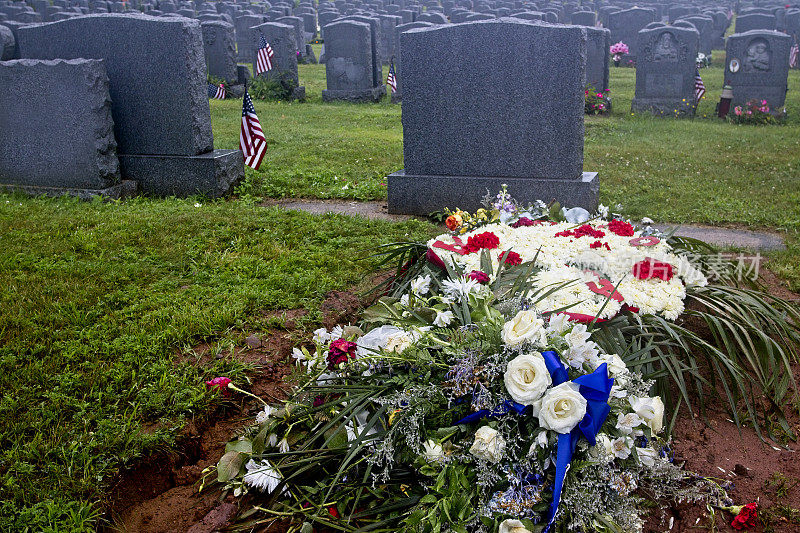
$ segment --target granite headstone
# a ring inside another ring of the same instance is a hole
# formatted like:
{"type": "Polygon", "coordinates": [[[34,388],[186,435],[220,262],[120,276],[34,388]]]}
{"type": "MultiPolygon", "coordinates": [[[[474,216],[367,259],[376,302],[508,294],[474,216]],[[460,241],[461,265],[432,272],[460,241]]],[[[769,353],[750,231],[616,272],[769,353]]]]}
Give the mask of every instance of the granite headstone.
{"type": "Polygon", "coordinates": [[[405,169],[389,176],[388,192],[389,212],[397,213],[426,214],[447,206],[457,206],[469,210],[476,209],[487,190],[496,191],[505,183],[521,202],[558,199],[565,206],[579,206],[593,211],[597,204],[599,184],[597,173],[583,173],[584,102],[586,31],[582,27],[549,25],[509,18],[413,29],[401,34],[401,53],[403,69],[403,128],[405,169]]]}
{"type": "Polygon", "coordinates": [[[121,189],[119,163],[117,158],[108,81],[103,61],[94,59],[48,60],[21,59],[0,63],[0,125],[0,189],[14,189],[33,194],[69,194],[85,197],[96,195],[119,196],[121,189]]]}
{"type": "Polygon", "coordinates": [[[693,116],[696,108],[694,89],[697,56],[699,43],[699,32],[695,29],[654,23],[638,33],[638,47],[639,53],[636,70],[636,81],[635,96],[632,102],[632,112],[648,112],[658,116],[693,116]]]}

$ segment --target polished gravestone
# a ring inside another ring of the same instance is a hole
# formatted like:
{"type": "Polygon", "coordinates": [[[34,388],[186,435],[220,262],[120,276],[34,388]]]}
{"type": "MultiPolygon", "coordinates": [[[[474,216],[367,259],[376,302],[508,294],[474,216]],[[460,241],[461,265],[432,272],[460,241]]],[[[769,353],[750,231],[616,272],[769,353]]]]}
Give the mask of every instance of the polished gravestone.
{"type": "Polygon", "coordinates": [[[376,88],[373,83],[373,56],[370,24],[351,20],[343,20],[326,26],[326,78],[327,88],[322,93],[323,101],[343,100],[352,102],[379,101],[385,93],[385,89],[382,85],[376,88]]]}
{"type": "Polygon", "coordinates": [[[111,114],[108,79],[103,61],[94,59],[50,60],[21,59],[0,63],[0,118],[0,189],[19,190],[26,193],[54,195],[69,194],[85,198],[95,195],[119,197],[122,189],[111,114]]]}
{"type": "Polygon", "coordinates": [[[743,105],[753,99],[766,100],[771,109],[783,108],[788,85],[789,57],[792,38],[784,33],[765,30],[753,30],[742,34],[733,34],[728,38],[726,47],[725,80],[733,89],[732,106],[743,105]]]}
{"type": "Polygon", "coordinates": [[[147,194],[185,196],[200,193],[215,197],[226,193],[234,182],[243,177],[243,164],[240,152],[235,150],[214,150],[210,118],[200,22],[184,18],[159,18],[142,15],[98,14],[78,17],[57,22],[22,27],[17,30],[21,57],[35,59],[82,58],[103,59],[108,76],[114,126],[122,177],[139,182],[140,189],[147,194]]]}
{"type": "Polygon", "coordinates": [[[697,29],[687,27],[667,26],[660,23],[654,23],[638,33],[638,46],[639,54],[636,69],[636,87],[631,109],[635,112],[648,112],[658,116],[693,116],[696,108],[694,95],[695,87],[696,62],[700,37],[697,29]]]}
{"type": "Polygon", "coordinates": [[[578,26],[548,25],[511,18],[414,29],[401,33],[401,53],[403,68],[403,104],[404,170],[389,176],[388,199],[390,213],[426,214],[450,206],[476,210],[487,190],[496,191],[505,183],[522,202],[557,199],[564,205],[594,210],[597,205],[599,185],[597,173],[583,173],[585,60],[586,54],[586,31],[578,26]]]}

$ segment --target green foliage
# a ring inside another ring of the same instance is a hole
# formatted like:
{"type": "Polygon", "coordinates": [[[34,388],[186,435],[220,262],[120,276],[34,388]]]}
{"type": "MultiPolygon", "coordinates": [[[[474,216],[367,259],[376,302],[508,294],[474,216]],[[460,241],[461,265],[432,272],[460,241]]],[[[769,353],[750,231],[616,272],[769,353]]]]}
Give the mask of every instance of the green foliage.
{"type": "Polygon", "coordinates": [[[252,78],[248,83],[248,91],[252,98],[259,100],[288,101],[292,101],[294,91],[298,86],[297,82],[286,74],[277,79],[266,80],[268,79],[258,76],[252,78]]]}
{"type": "Polygon", "coordinates": [[[609,88],[602,92],[598,92],[590,83],[585,89],[585,115],[602,115],[610,113],[612,108],[610,95],[609,94],[609,88]]]}
{"type": "Polygon", "coordinates": [[[785,124],[786,120],[786,110],[771,110],[766,100],[758,100],[754,99],[747,102],[746,106],[737,106],[729,113],[727,117],[730,122],[734,124],[767,125],[785,124]]]}
{"type": "Polygon", "coordinates": [[[271,326],[258,310],[308,308],[314,316],[326,292],[359,283],[375,263],[356,260],[360,251],[409,234],[426,238],[431,226],[418,220],[398,225],[333,215],[317,216],[258,207],[233,201],[135,199],[124,202],[82,202],[71,199],[34,199],[5,195],[0,196],[0,232],[3,236],[0,269],[0,383],[6,392],[0,400],[0,502],[0,530],[22,530],[15,526],[20,516],[31,516],[32,531],[46,530],[45,515],[55,531],[73,531],[73,523],[95,521],[98,513],[90,513],[118,470],[160,446],[171,445],[185,418],[203,417],[217,397],[205,391],[203,381],[222,374],[241,382],[247,366],[227,356],[200,367],[190,347],[203,341],[225,356],[233,346],[242,346],[247,332],[271,326]],[[51,511],[36,503],[50,501],[51,511]],[[143,432],[143,424],[160,428],[143,432]]]}

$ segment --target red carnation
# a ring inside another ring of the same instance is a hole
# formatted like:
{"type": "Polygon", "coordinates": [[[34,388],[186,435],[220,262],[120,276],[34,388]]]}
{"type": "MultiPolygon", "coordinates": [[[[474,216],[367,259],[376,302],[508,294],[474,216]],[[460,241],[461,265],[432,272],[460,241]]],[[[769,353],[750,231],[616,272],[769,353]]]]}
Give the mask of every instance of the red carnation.
{"type": "Polygon", "coordinates": [[[611,232],[619,236],[625,237],[634,235],[634,230],[633,226],[629,223],[621,220],[613,220],[608,223],[608,227],[611,232]]]}
{"type": "Polygon", "coordinates": [[[590,244],[590,248],[593,249],[597,249],[605,247],[606,249],[610,251],[611,250],[609,245],[599,240],[597,240],[590,244]]]}
{"type": "Polygon", "coordinates": [[[215,389],[220,390],[223,396],[226,397],[230,396],[230,391],[227,386],[233,381],[227,377],[217,377],[213,379],[205,382],[207,389],[211,390],[215,389]]]}
{"type": "Polygon", "coordinates": [[[556,237],[571,237],[580,238],[586,236],[590,236],[598,239],[605,236],[604,232],[595,228],[589,224],[585,224],[573,230],[567,230],[555,234],[556,237]]]}
{"type": "Polygon", "coordinates": [[[513,266],[521,264],[522,260],[521,256],[517,253],[513,251],[508,251],[500,253],[498,260],[508,265],[513,266]]]}
{"type": "Polygon", "coordinates": [[[533,226],[540,224],[540,222],[532,220],[526,217],[522,217],[512,224],[511,227],[515,228],[533,226]]]}
{"type": "Polygon", "coordinates": [[[739,512],[732,521],[731,526],[735,529],[739,530],[746,529],[756,526],[757,522],[757,511],[758,505],[755,501],[746,505],[742,506],[739,512]]]}
{"type": "Polygon", "coordinates": [[[330,346],[327,358],[328,362],[328,369],[333,370],[343,363],[346,363],[350,359],[355,359],[357,344],[353,342],[341,338],[332,342],[330,346]]]}
{"type": "Polygon", "coordinates": [[[487,232],[470,236],[465,247],[465,253],[471,253],[476,252],[481,249],[494,249],[498,248],[500,241],[496,235],[490,232],[487,232]]]}
{"type": "Polygon", "coordinates": [[[489,276],[485,272],[474,270],[469,273],[468,278],[482,284],[488,284],[490,280],[489,276]]]}
{"type": "Polygon", "coordinates": [[[635,264],[632,269],[633,276],[641,280],[645,280],[655,278],[661,279],[668,282],[673,276],[673,266],[667,263],[656,261],[651,258],[646,258],[646,259],[635,264]]]}

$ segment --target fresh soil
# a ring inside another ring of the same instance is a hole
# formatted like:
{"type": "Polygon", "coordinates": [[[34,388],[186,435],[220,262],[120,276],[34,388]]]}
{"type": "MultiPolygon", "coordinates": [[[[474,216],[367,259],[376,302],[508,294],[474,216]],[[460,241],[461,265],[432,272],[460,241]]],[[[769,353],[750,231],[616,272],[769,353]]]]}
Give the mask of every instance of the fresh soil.
{"type": "MultiPolygon", "coordinates": [[[[230,496],[224,497],[212,478],[202,492],[198,492],[205,468],[213,467],[223,454],[225,445],[243,425],[251,423],[260,406],[246,398],[226,402],[202,421],[190,421],[184,430],[177,451],[155,455],[122,475],[111,489],[107,531],[132,531],[144,533],[191,532],[209,533],[234,525],[238,510],[237,501],[230,496]]],[[[799,442],[788,442],[786,446],[762,442],[751,427],[737,428],[720,402],[705,406],[704,418],[697,412],[693,418],[684,408],[677,421],[672,444],[675,461],[689,470],[725,485],[735,506],[758,501],[761,523],[750,531],[785,533],[800,531],[800,480],[799,442]]],[[[247,337],[246,345],[222,356],[233,357],[256,364],[258,370],[251,375],[253,393],[274,402],[285,397],[289,387],[284,379],[292,372],[291,351],[299,339],[295,320],[303,316],[304,310],[283,311],[285,328],[253,333],[247,337]]],[[[731,513],[717,509],[712,512],[698,504],[659,502],[661,507],[655,507],[645,527],[645,533],[673,533],[705,531],[733,531],[731,513]]],[[[321,306],[324,327],[355,322],[361,309],[370,302],[353,292],[334,291],[321,306]]],[[[800,295],[790,292],[779,279],[764,269],[761,280],[773,295],[800,302],[800,295]]],[[[213,356],[209,345],[198,345],[194,350],[194,364],[206,364],[213,356]]],[[[277,523],[259,531],[286,532],[287,523],[277,523]]],[[[796,434],[800,435],[800,418],[793,416],[789,421],[796,434]]],[[[793,374],[800,383],[800,365],[796,365],[793,374]]]]}

